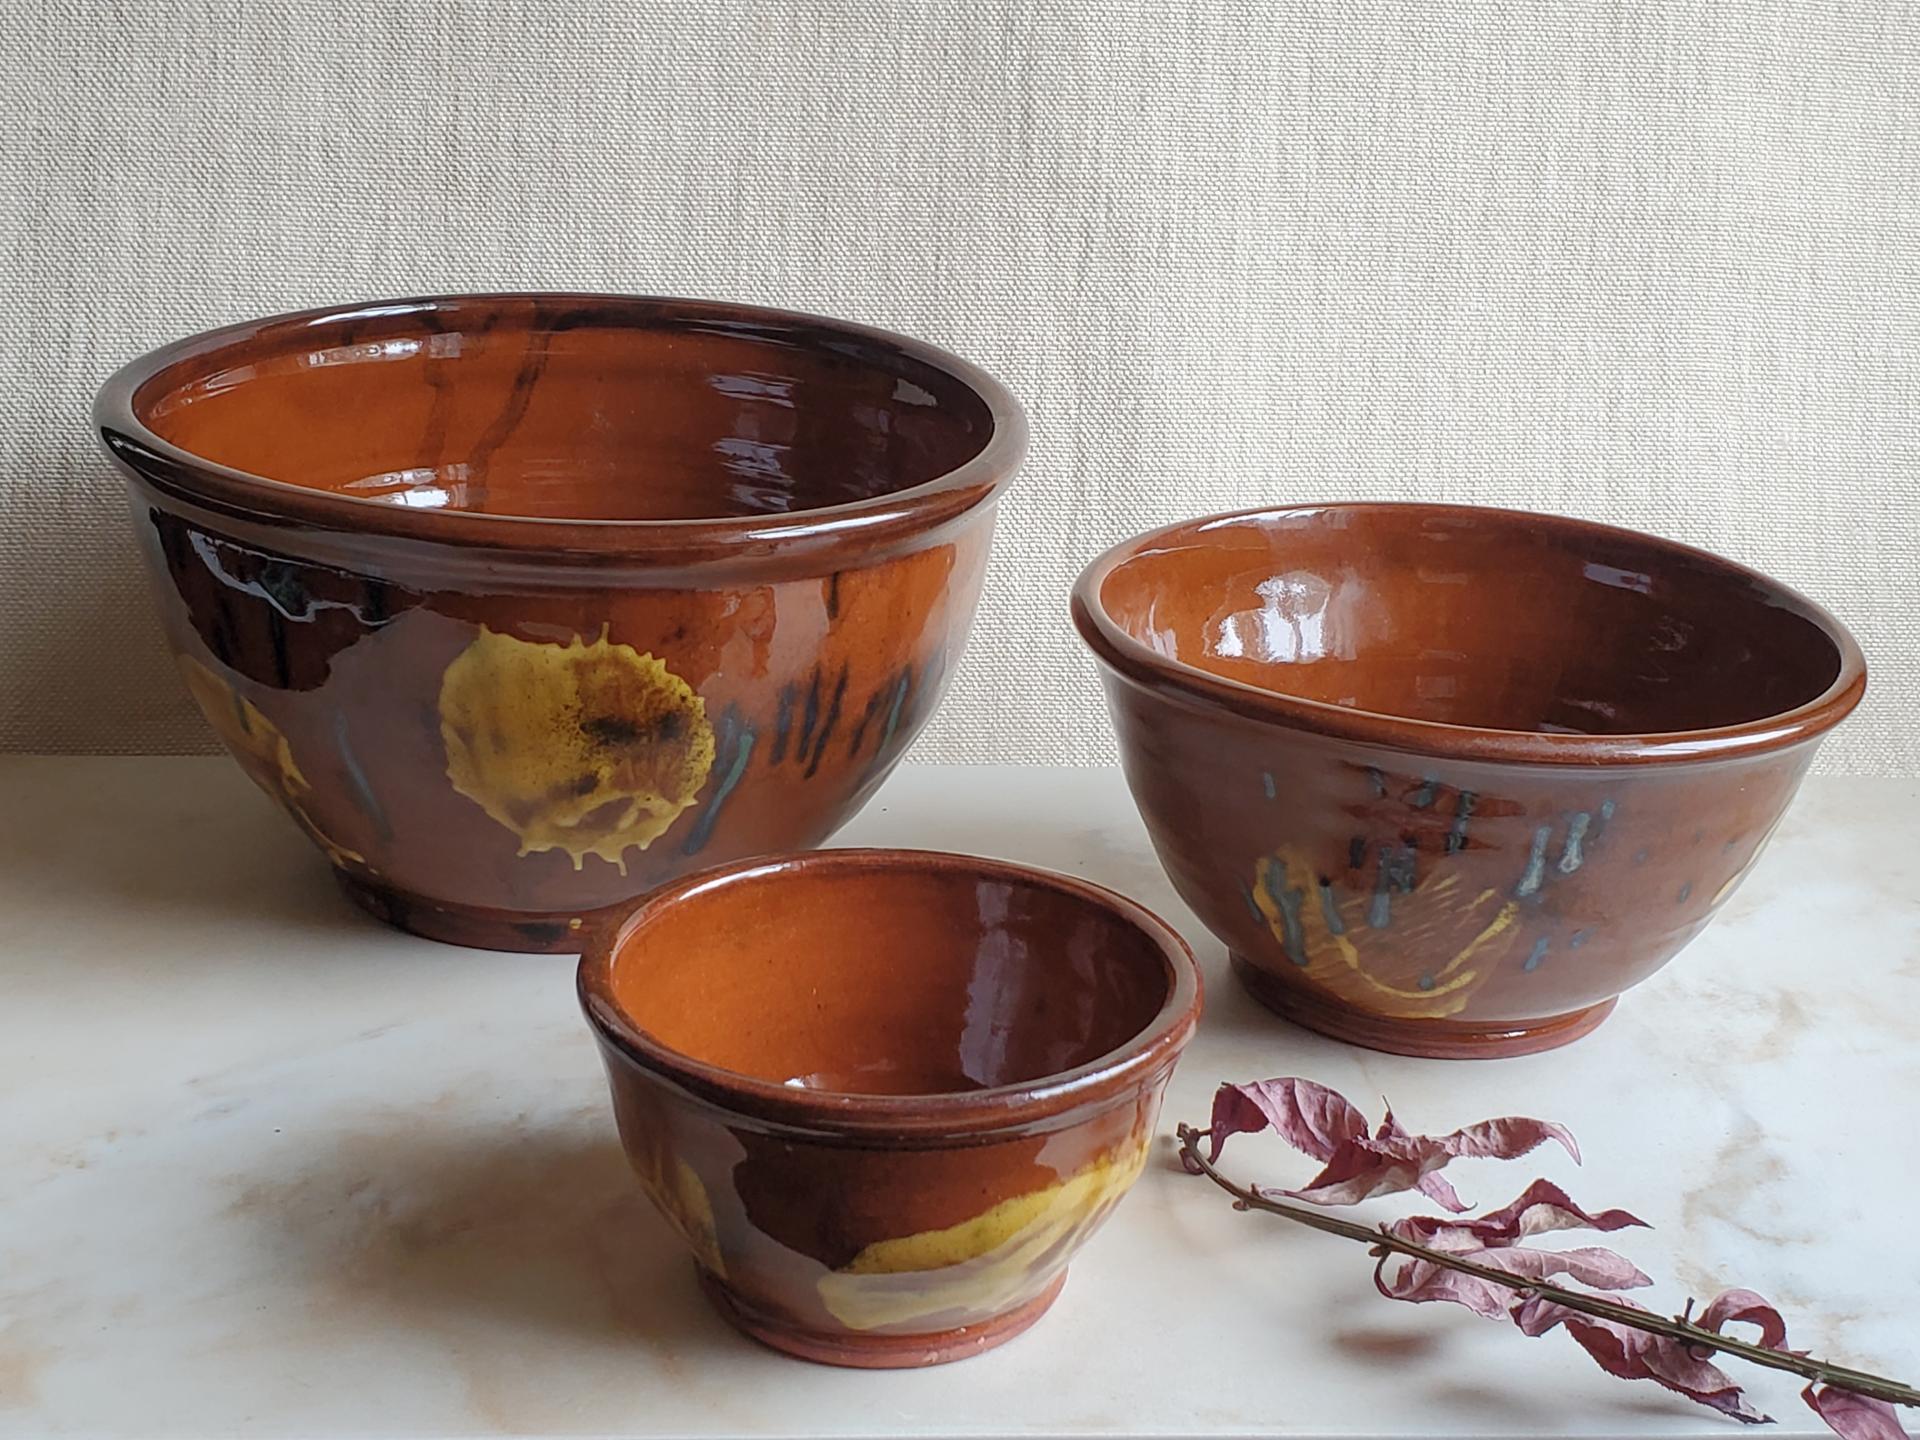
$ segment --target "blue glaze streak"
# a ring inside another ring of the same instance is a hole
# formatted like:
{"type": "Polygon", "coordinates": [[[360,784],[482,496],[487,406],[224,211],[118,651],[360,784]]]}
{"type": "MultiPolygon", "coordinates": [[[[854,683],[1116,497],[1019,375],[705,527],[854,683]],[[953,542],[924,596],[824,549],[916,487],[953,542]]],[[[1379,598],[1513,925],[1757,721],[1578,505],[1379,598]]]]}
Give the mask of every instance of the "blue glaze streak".
{"type": "Polygon", "coordinates": [[[792,723],[793,715],[794,691],[791,685],[782,686],[776,717],[775,736],[770,762],[777,765],[784,759],[792,723]]]}
{"type": "Polygon", "coordinates": [[[1541,825],[1536,828],[1532,839],[1527,866],[1513,893],[1520,898],[1530,897],[1539,890],[1544,874],[1546,852],[1551,834],[1551,826],[1541,825]]]}
{"type": "Polygon", "coordinates": [[[1323,881],[1317,886],[1324,920],[1331,934],[1340,935],[1345,933],[1344,923],[1339,913],[1333,896],[1331,883],[1323,881]]]}
{"type": "MultiPolygon", "coordinates": [[[[906,713],[907,703],[913,690],[914,670],[909,665],[901,673],[893,688],[883,727],[863,775],[862,785],[868,784],[899,757],[888,755],[889,747],[906,713]]],[[[940,657],[929,661],[921,678],[923,695],[930,695],[940,657]]]]}
{"type": "Polygon", "coordinates": [[[1301,917],[1303,893],[1299,888],[1287,885],[1287,868],[1284,862],[1276,861],[1269,865],[1264,880],[1266,891],[1281,915],[1284,947],[1289,960],[1297,966],[1305,967],[1308,963],[1301,917]]]}
{"type": "Polygon", "coordinates": [[[1390,896],[1395,893],[1411,894],[1415,886],[1417,857],[1412,845],[1401,847],[1383,843],[1378,852],[1378,869],[1375,889],[1369,905],[1368,923],[1371,928],[1380,929],[1388,928],[1391,923],[1390,896]]]}
{"type": "Polygon", "coordinates": [[[1523,970],[1530,972],[1536,970],[1542,964],[1549,947],[1549,941],[1545,936],[1537,939],[1523,964],[1523,970]]]}
{"type": "Polygon", "coordinates": [[[1584,929],[1575,931],[1569,939],[1569,947],[1577,949],[1584,945],[1589,937],[1590,932],[1584,929]]]}
{"type": "Polygon", "coordinates": [[[356,792],[361,804],[383,839],[391,839],[393,834],[390,822],[378,798],[352,750],[349,739],[346,712],[336,712],[334,726],[336,747],[346,773],[356,792]]]}
{"type": "Polygon", "coordinates": [[[876,747],[876,756],[883,751],[891,740],[897,727],[902,708],[911,687],[912,673],[910,668],[900,676],[887,716],[881,738],[876,747]]]}
{"type": "Polygon", "coordinates": [[[1477,800],[1475,792],[1461,791],[1457,800],[1454,819],[1446,835],[1445,848],[1447,854],[1457,853],[1466,847],[1468,826],[1477,800]]]}
{"type": "Polygon", "coordinates": [[[1591,823],[1591,817],[1584,811],[1573,815],[1570,820],[1566,840],[1557,867],[1561,874],[1571,874],[1577,871],[1583,862],[1582,843],[1591,823]]]}
{"type": "Polygon", "coordinates": [[[1276,786],[1274,778],[1271,772],[1263,772],[1262,779],[1266,798],[1270,801],[1276,799],[1276,786]]]}
{"type": "Polygon", "coordinates": [[[730,708],[723,723],[725,729],[737,731],[734,758],[701,812],[695,825],[683,845],[683,854],[693,855],[703,848],[710,838],[724,803],[741,779],[750,761],[756,738],[752,729],[741,724],[735,711],[730,708]]]}

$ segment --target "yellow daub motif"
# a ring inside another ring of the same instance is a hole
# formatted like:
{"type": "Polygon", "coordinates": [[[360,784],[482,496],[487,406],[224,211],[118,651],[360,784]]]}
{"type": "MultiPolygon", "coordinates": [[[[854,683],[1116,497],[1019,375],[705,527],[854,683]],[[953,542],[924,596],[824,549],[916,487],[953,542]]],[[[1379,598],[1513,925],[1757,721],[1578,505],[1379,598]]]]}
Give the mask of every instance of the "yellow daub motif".
{"type": "Polygon", "coordinates": [[[708,1192],[696,1172],[683,1159],[650,1152],[644,1162],[635,1162],[643,1187],[663,1215],[689,1245],[699,1262],[709,1271],[724,1280],[727,1272],[718,1241],[717,1227],[708,1192]]]}
{"type": "Polygon", "coordinates": [[[230,748],[255,783],[277,798],[337,867],[351,862],[365,865],[364,856],[335,842],[315,821],[305,806],[312,787],[296,762],[286,736],[261,711],[200,662],[182,654],[177,659],[190,692],[214,729],[230,748]]]}
{"type": "Polygon", "coordinates": [[[852,1329],[868,1330],[955,1315],[981,1317],[998,1313],[1038,1292],[1076,1245],[1102,1221],[1142,1171],[1148,1150],[1144,1133],[1057,1184],[1002,1202],[973,1218],[950,1227],[872,1243],[848,1264],[822,1277],[817,1286],[827,1310],[852,1329]]]}
{"type": "Polygon", "coordinates": [[[1394,900],[1388,929],[1371,925],[1367,895],[1322,893],[1316,871],[1298,855],[1285,850],[1260,859],[1247,892],[1253,905],[1290,958],[1304,959],[1303,976],[1350,1003],[1402,1018],[1444,1018],[1460,1013],[1477,987],[1514,944],[1520,906],[1488,889],[1471,896],[1459,891],[1456,875],[1437,876],[1408,896],[1394,900]],[[1277,898],[1287,896],[1292,913],[1277,898]]]}
{"type": "Polygon", "coordinates": [[[577,636],[566,645],[525,641],[482,627],[476,639],[446,668],[437,705],[450,783],[520,839],[520,853],[565,850],[578,870],[590,854],[625,870],[625,850],[650,846],[693,803],[711,768],[716,746],[700,695],[656,658],[601,636],[589,644],[577,636]]]}

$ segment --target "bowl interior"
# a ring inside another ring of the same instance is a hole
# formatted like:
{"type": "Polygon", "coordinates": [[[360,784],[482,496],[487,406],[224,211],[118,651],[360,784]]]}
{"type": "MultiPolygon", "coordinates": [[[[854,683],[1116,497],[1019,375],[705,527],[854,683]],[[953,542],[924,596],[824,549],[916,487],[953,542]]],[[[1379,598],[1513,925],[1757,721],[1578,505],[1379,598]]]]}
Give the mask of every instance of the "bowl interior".
{"type": "Polygon", "coordinates": [[[1148,1029],[1173,992],[1172,968],[1154,938],[1102,903],[1067,890],[970,868],[842,864],[750,870],[719,879],[655,910],[627,933],[610,966],[611,996],[626,1018],[661,1045],[700,1062],[761,1080],[840,1093],[895,1095],[949,1094],[1040,1080],[1096,1061],[1148,1029]]]}
{"type": "Polygon", "coordinates": [[[988,404],[966,381],[879,337],[810,322],[724,317],[711,308],[635,300],[483,297],[270,323],[249,335],[178,361],[141,385],[132,400],[137,417],[162,439],[205,460],[268,479],[395,505],[526,517],[627,520],[715,518],[811,510],[909,489],[949,473],[984,449],[995,427],[988,404]]]}
{"type": "Polygon", "coordinates": [[[1156,537],[1119,562],[1099,585],[1098,602],[1121,632],[1170,660],[1282,695],[1397,717],[1493,730],[1625,735],[1692,731],[1760,720],[1807,704],[1828,689],[1843,668],[1840,643],[1805,602],[1737,567],[1648,537],[1510,512],[1362,505],[1206,521],[1156,537]]]}

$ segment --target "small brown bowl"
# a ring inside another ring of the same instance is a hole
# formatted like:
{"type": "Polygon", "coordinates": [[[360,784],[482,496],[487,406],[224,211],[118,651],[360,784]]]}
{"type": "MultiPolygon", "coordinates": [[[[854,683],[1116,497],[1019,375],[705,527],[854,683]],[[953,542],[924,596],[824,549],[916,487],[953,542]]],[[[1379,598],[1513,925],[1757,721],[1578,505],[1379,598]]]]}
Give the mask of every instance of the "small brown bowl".
{"type": "Polygon", "coordinates": [[[1173,929],[1125,898],[1077,879],[975,857],[892,850],[842,850],[748,862],[684,879],[656,893],[580,962],[580,998],[606,1061],[620,1137],[650,1196],[690,1247],[709,1297],[732,1324],[771,1346],[814,1361],[869,1368],[919,1366],[963,1358],[1012,1338],[1040,1317],[1063,1285],[1067,1264],[1141,1172],[1166,1082],[1198,1019],[1201,984],[1189,950],[1173,929]]]}
{"type": "Polygon", "coordinates": [[[1747,871],[1794,794],[1820,739],[1860,701],[1866,670],[1855,641],[1830,614],[1782,585],[1710,554],[1627,531],[1555,517],[1468,507],[1354,504],[1245,512],[1176,525],[1116,546],[1083,572],[1072,597],[1074,621],[1100,662],[1128,780],[1162,862],[1180,894],[1231,953],[1236,972],[1261,1001],[1298,1023],[1368,1047],[1422,1056],[1498,1056],[1548,1049],[1592,1030],[1624,991],[1659,968],[1701,929],[1747,871]]]}
{"type": "Polygon", "coordinates": [[[1025,422],[1013,397],[980,370],[924,344],[853,325],[743,306],[627,297],[553,294],[439,297],[298,314],[214,331],[143,357],[107,382],[95,407],[100,438],[129,481],[134,531],[154,581],[163,626],[191,694],[248,773],[311,837],[357,902],[397,925],[437,938],[498,949],[578,952],[584,928],[666,879],[735,857],[820,843],[864,803],[930,716],[963,647],[984,571],[996,500],[1024,452],[1025,422]]]}

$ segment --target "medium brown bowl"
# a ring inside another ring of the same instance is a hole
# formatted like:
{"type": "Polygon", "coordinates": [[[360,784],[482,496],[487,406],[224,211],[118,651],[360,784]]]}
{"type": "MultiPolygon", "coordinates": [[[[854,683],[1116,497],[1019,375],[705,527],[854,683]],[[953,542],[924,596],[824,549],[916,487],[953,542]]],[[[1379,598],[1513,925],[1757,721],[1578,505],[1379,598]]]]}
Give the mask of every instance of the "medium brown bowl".
{"type": "Polygon", "coordinates": [[[1506,1056],[1549,1048],[1592,1030],[1624,991],[1660,967],[1700,930],[1749,869],[1793,795],[1819,741],[1862,697],[1865,666],[1851,635],[1819,606],[1757,573],[1678,544],[1576,520],[1470,507],[1355,504],[1243,512],[1170,527],[1116,546],[1085,570],[1072,594],[1075,623],[1100,662],[1128,780],[1162,862],[1180,894],[1229,950],[1239,976],[1263,1002],[1300,1024],[1373,1048],[1427,1056],[1506,1056]]]}
{"type": "Polygon", "coordinates": [[[492,295],[415,300],[293,315],[213,332],[145,356],[108,381],[95,408],[101,439],[130,482],[134,528],[155,581],[165,629],[192,694],[237,759],[324,851],[357,901],[398,925],[437,938],[500,949],[577,951],[596,914],[698,865],[821,841],[863,804],[931,714],[964,642],[982,577],[997,496],[1024,453],[1025,420],[1006,390],[974,367],[917,342],[837,322],[731,305],[587,295],[492,295]]]}
{"type": "Polygon", "coordinates": [[[650,897],[616,933],[587,952],[578,973],[582,1003],[604,1054],[622,1142],[653,1200],[691,1248],[707,1293],[730,1322],[769,1345],[809,1359],[862,1367],[918,1366],[966,1357],[1010,1338],[1037,1320],[1060,1290],[1069,1261],[1141,1172],[1166,1082],[1197,1021],[1201,985],[1188,948],[1173,930],[1133,902],[1086,882],[998,861],[910,851],[850,850],[749,862],[682,880],[650,897]]]}

